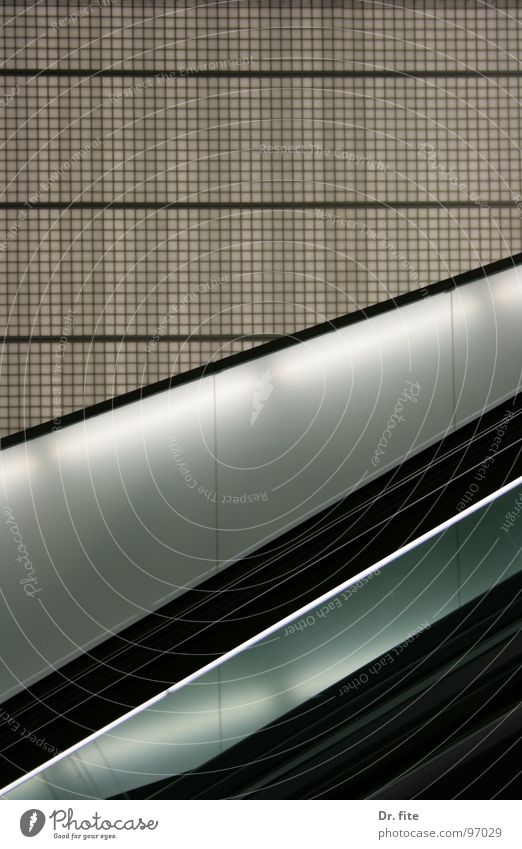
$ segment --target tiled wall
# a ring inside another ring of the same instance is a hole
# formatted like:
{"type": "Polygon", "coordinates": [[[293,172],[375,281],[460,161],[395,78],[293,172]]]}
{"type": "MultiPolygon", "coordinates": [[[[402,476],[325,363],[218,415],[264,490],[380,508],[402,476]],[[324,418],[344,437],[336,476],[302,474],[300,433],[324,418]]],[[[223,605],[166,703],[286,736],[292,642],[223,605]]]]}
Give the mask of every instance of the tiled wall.
{"type": "Polygon", "coordinates": [[[359,2],[355,0],[247,0],[207,3],[166,1],[98,0],[92,3],[7,3],[3,7],[0,103],[2,142],[0,217],[0,310],[6,335],[0,366],[0,431],[9,433],[236,351],[521,250],[521,113],[520,109],[522,6],[517,2],[359,2]]]}

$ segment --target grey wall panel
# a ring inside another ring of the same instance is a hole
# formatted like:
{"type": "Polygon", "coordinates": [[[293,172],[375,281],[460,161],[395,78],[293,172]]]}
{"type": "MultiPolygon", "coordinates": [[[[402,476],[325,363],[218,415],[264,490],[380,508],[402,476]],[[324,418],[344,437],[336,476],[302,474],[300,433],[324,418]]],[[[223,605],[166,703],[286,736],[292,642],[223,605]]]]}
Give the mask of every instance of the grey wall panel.
{"type": "Polygon", "coordinates": [[[442,294],[322,336],[216,376],[216,415],[217,419],[219,556],[221,563],[248,551],[348,492],[445,434],[452,421],[450,295],[442,294]]]}
{"type": "Polygon", "coordinates": [[[213,437],[213,394],[212,378],[172,390],[36,439],[2,452],[4,515],[1,525],[3,602],[6,609],[1,621],[4,666],[0,675],[0,692],[5,693],[44,674],[64,660],[153,609],[212,574],[216,567],[215,506],[191,488],[181,467],[184,462],[195,478],[214,480],[213,437]],[[26,559],[15,561],[20,543],[26,559]],[[182,461],[176,445],[183,445],[182,461]]]}
{"type": "Polygon", "coordinates": [[[0,314],[7,331],[0,385],[0,433],[7,434],[46,420],[52,408],[57,341],[74,307],[74,329],[68,336],[61,377],[63,407],[67,412],[170,375],[205,363],[227,351],[220,334],[231,333],[240,345],[246,334],[291,332],[521,250],[520,210],[522,194],[519,54],[517,37],[522,11],[518,2],[485,5],[481,0],[444,3],[442,17],[426,12],[422,4],[315,3],[310,0],[254,3],[86,2],[79,17],[62,2],[33,3],[5,0],[0,9],[4,77],[0,97],[0,129],[7,143],[1,155],[2,200],[33,208],[0,210],[0,314]],[[169,320],[171,332],[191,339],[187,344],[163,341],[153,355],[144,356],[143,335],[150,338],[175,304],[183,305],[169,320]],[[102,200],[106,202],[136,201],[134,209],[44,209],[41,202],[102,200]],[[146,209],[145,202],[241,202],[245,209],[146,209]],[[223,275],[231,282],[203,296],[195,286],[223,275]],[[464,61],[468,72],[465,84],[457,74],[464,61]],[[443,86],[432,79],[441,70],[445,73],[443,86]],[[197,339],[202,324],[211,338],[197,339]],[[195,298],[183,306],[188,288],[195,298]],[[320,210],[325,200],[339,206],[320,210]],[[283,200],[298,208],[278,208],[283,200]],[[275,209],[255,209],[265,202],[275,209]]]}
{"type": "MultiPolygon", "coordinates": [[[[3,200],[22,202],[35,194],[43,201],[76,200],[141,202],[199,199],[215,202],[334,202],[399,199],[412,205],[436,197],[441,205],[462,198],[462,189],[438,170],[445,160],[467,170],[467,190],[476,197],[510,200],[513,193],[497,171],[517,165],[521,131],[514,103],[521,96],[517,77],[469,78],[465,101],[461,98],[461,80],[447,77],[444,92],[433,88],[432,80],[414,77],[343,79],[339,77],[292,78],[185,76],[170,79],[118,77],[53,78],[12,74],[5,78],[5,92],[19,89],[0,112],[0,121],[12,144],[4,161],[3,200]],[[386,127],[401,122],[401,136],[394,139],[377,134],[374,121],[386,127]],[[428,140],[431,127],[438,122],[437,146],[428,140]],[[469,121],[464,139],[461,135],[463,113],[469,121]],[[418,103],[414,122],[411,118],[411,102],[418,103]],[[440,126],[441,104],[445,110],[446,125],[440,126]],[[512,143],[502,147],[507,132],[512,143]],[[362,102],[365,106],[364,120],[359,116],[362,102]],[[68,161],[67,176],[59,168],[68,161]],[[33,130],[38,116],[38,134],[33,130]]],[[[411,230],[411,244],[393,246],[402,257],[402,281],[419,281],[423,256],[418,247],[423,235],[411,230]]],[[[307,289],[296,280],[296,291],[307,309],[314,304],[307,289]]],[[[442,249],[448,234],[430,229],[430,237],[442,249]]],[[[372,284],[366,268],[359,269],[365,288],[372,284]]],[[[385,229],[372,237],[377,243],[390,233],[385,229]]],[[[150,319],[150,311],[139,308],[140,318],[150,319]]],[[[470,239],[476,252],[478,239],[473,232],[470,239]]],[[[354,216],[360,227],[362,208],[354,216]]],[[[510,253],[506,243],[498,255],[510,253]]],[[[402,221],[403,235],[409,221],[402,221]]],[[[337,286],[345,282],[336,275],[337,286]]]]}
{"type": "Polygon", "coordinates": [[[522,372],[522,271],[517,267],[512,269],[458,288],[452,293],[454,322],[455,377],[456,421],[457,426],[478,416],[484,411],[497,405],[520,389],[522,372]]]}

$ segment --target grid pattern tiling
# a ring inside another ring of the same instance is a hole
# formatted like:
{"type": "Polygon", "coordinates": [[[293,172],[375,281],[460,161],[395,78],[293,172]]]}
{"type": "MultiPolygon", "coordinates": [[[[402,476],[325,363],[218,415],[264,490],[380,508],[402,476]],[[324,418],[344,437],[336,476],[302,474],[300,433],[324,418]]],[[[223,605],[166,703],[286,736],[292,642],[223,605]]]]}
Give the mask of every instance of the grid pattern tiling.
{"type": "Polygon", "coordinates": [[[229,342],[189,341],[181,344],[159,340],[155,351],[147,352],[143,344],[135,342],[76,342],[67,346],[66,356],[62,357],[60,343],[38,342],[11,344],[3,358],[2,367],[2,394],[0,408],[0,426],[4,434],[20,430],[20,422],[38,423],[46,420],[59,419],[68,411],[81,408],[129,390],[155,382],[170,374],[189,369],[193,361],[210,362],[214,357],[225,356],[248,349],[253,343],[248,340],[234,340],[229,342]]]}
{"type": "MultiPolygon", "coordinates": [[[[101,210],[93,217],[92,211],[30,210],[15,241],[8,244],[5,261],[0,267],[1,314],[9,336],[60,336],[69,323],[68,336],[81,335],[152,336],[167,317],[163,335],[255,335],[288,333],[454,274],[513,252],[520,237],[520,212],[516,209],[484,209],[477,205],[470,208],[388,209],[318,208],[292,211],[272,210],[101,210]]],[[[15,214],[11,209],[2,226],[6,233],[15,214]]]]}
{"type": "Polygon", "coordinates": [[[36,1],[21,13],[22,2],[4,3],[3,48],[5,66],[12,68],[59,68],[92,69],[114,67],[121,69],[147,70],[182,68],[191,70],[238,70],[244,68],[276,70],[379,70],[383,68],[405,70],[459,70],[480,65],[489,69],[519,69],[521,8],[517,0],[497,0],[493,3],[464,0],[395,0],[394,4],[375,0],[236,0],[202,3],[198,0],[160,0],[140,3],[135,0],[89,0],[78,3],[36,1]]]}
{"type": "Polygon", "coordinates": [[[520,40],[522,8],[515,0],[490,4],[476,0],[383,3],[364,0],[234,0],[228,2],[99,0],[89,3],[6,3],[2,8],[3,61],[0,67],[0,121],[2,136],[0,215],[0,317],[6,337],[1,360],[0,433],[8,433],[146,384],[256,344],[273,335],[289,333],[521,250],[521,195],[520,40]]]}
{"type": "Polygon", "coordinates": [[[40,78],[30,82],[19,76],[6,76],[3,90],[18,92],[0,114],[0,124],[9,142],[4,165],[2,200],[21,203],[32,197],[39,201],[206,202],[396,201],[457,201],[479,196],[485,200],[508,200],[522,191],[520,101],[522,77],[456,79],[363,79],[184,78],[155,82],[148,77],[140,84],[153,83],[151,88],[134,89],[131,78],[40,78]]]}

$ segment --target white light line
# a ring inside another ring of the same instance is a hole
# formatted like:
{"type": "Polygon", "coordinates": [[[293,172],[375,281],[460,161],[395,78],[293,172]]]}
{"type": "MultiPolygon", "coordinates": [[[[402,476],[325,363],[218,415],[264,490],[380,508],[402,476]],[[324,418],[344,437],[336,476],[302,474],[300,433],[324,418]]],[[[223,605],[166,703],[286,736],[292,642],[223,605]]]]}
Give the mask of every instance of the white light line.
{"type": "Polygon", "coordinates": [[[0,790],[0,798],[17,787],[40,774],[70,755],[122,724],[129,719],[145,710],[169,695],[196,681],[208,672],[220,666],[256,644],[345,590],[363,578],[386,566],[433,537],[481,509],[501,496],[522,484],[522,475],[476,503],[471,505],[369,567],[320,596],[262,631],[173,685],[72,746],[23,776],[17,779],[0,790]]]}

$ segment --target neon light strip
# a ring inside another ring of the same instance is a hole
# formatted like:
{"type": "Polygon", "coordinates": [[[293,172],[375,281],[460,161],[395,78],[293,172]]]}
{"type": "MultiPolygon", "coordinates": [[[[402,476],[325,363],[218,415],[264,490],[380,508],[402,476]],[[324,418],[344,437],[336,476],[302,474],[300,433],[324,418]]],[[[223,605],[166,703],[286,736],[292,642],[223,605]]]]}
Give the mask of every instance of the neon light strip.
{"type": "Polygon", "coordinates": [[[33,770],[9,784],[0,790],[0,797],[4,796],[17,787],[50,768],[55,764],[121,725],[129,719],[147,709],[169,695],[196,681],[208,672],[220,666],[292,622],[348,588],[363,578],[388,565],[415,548],[491,503],[501,496],[522,484],[522,475],[484,498],[475,504],[468,507],[366,569],[330,590],[226,653],[173,685],[164,691],[123,715],[33,770]]]}

